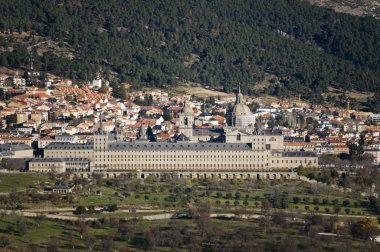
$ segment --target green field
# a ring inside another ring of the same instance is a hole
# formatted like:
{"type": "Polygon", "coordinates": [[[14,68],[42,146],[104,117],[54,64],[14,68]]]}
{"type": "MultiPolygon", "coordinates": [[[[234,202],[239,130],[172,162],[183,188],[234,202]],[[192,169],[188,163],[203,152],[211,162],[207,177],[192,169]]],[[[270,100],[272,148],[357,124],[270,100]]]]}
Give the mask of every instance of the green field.
{"type": "Polygon", "coordinates": [[[38,251],[46,251],[51,244],[51,237],[59,237],[54,244],[59,247],[59,251],[88,251],[89,245],[95,251],[107,251],[105,243],[106,237],[111,240],[112,249],[129,248],[133,251],[172,251],[169,247],[178,251],[188,251],[194,245],[189,241],[194,238],[205,251],[219,251],[223,248],[236,248],[232,251],[246,251],[241,249],[251,246],[257,246],[258,251],[268,251],[270,247],[276,247],[282,251],[290,251],[281,249],[287,248],[308,251],[311,247],[321,248],[317,251],[334,251],[349,244],[352,251],[376,251],[372,248],[379,248],[376,244],[345,237],[329,237],[317,235],[306,235],[303,231],[303,225],[297,224],[289,224],[277,225],[272,223],[266,226],[255,220],[213,219],[210,224],[214,230],[210,233],[211,237],[202,234],[196,221],[190,220],[135,221],[126,223],[132,229],[130,238],[121,237],[117,227],[119,223],[115,224],[110,220],[96,223],[92,222],[87,223],[84,233],[81,238],[81,229],[78,224],[72,222],[52,220],[38,220],[13,216],[1,216],[0,223],[0,237],[5,234],[9,240],[8,248],[19,249],[27,247],[34,248],[38,251]],[[152,239],[147,233],[152,230],[159,233],[160,241],[153,244],[152,239]],[[27,226],[25,230],[19,228],[21,222],[27,226]],[[92,236],[93,241],[91,246],[88,241],[92,236]],[[170,239],[177,239],[180,245],[170,239]],[[171,234],[168,230],[175,230],[171,234]],[[293,238],[290,242],[289,237],[293,238]]]}
{"type": "Polygon", "coordinates": [[[61,251],[111,251],[128,248],[133,251],[213,251],[247,251],[254,246],[259,251],[310,251],[311,248],[320,251],[334,251],[349,245],[354,251],[376,251],[376,244],[368,241],[354,239],[350,234],[350,225],[363,216],[376,216],[368,206],[368,199],[354,192],[345,193],[325,188],[316,188],[304,182],[298,181],[183,180],[177,179],[162,180],[148,179],[143,182],[135,179],[124,179],[71,180],[65,177],[57,177],[54,181],[46,175],[30,173],[1,174],[0,187],[0,209],[26,209],[25,211],[38,213],[41,209],[48,209],[45,214],[49,213],[49,219],[44,216],[30,218],[4,214],[0,219],[0,246],[19,250],[26,247],[33,251],[55,251],[54,246],[61,251]],[[193,215],[198,207],[209,203],[207,214],[216,213],[257,214],[262,216],[258,219],[212,219],[193,215]],[[46,183],[54,183],[61,180],[74,186],[73,193],[66,195],[49,194],[43,191],[46,183]],[[168,212],[188,213],[186,219],[148,221],[139,219],[143,216],[162,214],[168,212]],[[305,232],[305,224],[314,214],[323,214],[319,223],[312,225],[310,231],[305,232]],[[78,206],[85,206],[88,211],[81,215],[74,215],[70,209],[78,206]],[[51,216],[63,215],[78,218],[72,221],[53,220],[51,216]],[[118,210],[112,212],[97,210],[115,204],[118,210]],[[324,231],[337,233],[342,236],[322,236],[317,234],[324,231]],[[150,209],[152,212],[130,212],[129,209],[150,209]],[[279,213],[285,217],[269,219],[279,213]],[[277,198],[280,197],[282,205],[276,206],[277,198]],[[288,222],[285,216],[296,218],[288,222]],[[294,202],[294,197],[298,197],[300,202],[294,202]],[[84,218],[91,218],[84,225],[84,218]],[[61,207],[70,208],[60,212],[61,207]],[[327,199],[329,203],[323,203],[323,199],[327,199]],[[345,207],[343,201],[348,200],[345,207]],[[334,211],[338,206],[339,212],[334,211]]]}
{"type": "Polygon", "coordinates": [[[35,188],[41,188],[41,186],[45,183],[51,183],[52,181],[48,176],[43,174],[37,173],[0,173],[0,193],[5,193],[23,190],[35,188]]]}

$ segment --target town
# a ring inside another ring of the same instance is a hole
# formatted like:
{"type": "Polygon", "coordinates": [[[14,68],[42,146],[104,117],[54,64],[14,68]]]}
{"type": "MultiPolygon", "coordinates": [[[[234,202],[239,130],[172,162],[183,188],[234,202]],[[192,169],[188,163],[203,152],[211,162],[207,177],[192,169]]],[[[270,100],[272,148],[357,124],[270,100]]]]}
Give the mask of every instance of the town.
{"type": "MultiPolygon", "coordinates": [[[[360,147],[361,155],[365,155],[376,165],[380,165],[380,115],[351,109],[348,101],[345,107],[325,107],[315,104],[308,104],[299,100],[292,103],[287,100],[268,103],[259,103],[256,98],[246,102],[236,84],[236,98],[222,100],[217,97],[202,99],[186,94],[173,95],[158,89],[130,92],[125,100],[112,98],[112,89],[107,81],[96,79],[80,87],[71,80],[52,76],[45,79],[41,88],[31,83],[27,86],[25,78],[3,74],[1,78],[2,96],[10,99],[0,101],[1,110],[0,115],[2,131],[0,135],[2,168],[21,171],[38,170],[34,167],[30,170],[30,160],[34,163],[43,158],[78,158],[83,156],[73,154],[64,157],[61,150],[57,155],[49,154],[58,143],[66,143],[66,147],[75,144],[81,146],[94,142],[94,138],[100,131],[117,141],[136,143],[158,142],[183,143],[246,143],[253,142],[249,135],[281,135],[281,150],[289,153],[310,154],[321,157],[328,155],[348,156],[353,147],[360,147]],[[251,111],[250,107],[255,107],[255,112],[251,111]],[[12,85],[5,86],[5,82],[12,85]]],[[[332,163],[346,171],[354,164],[348,164],[345,159],[332,163]]],[[[300,165],[296,162],[283,168],[296,168],[300,165]]],[[[277,161],[270,169],[281,168],[277,161]]],[[[303,164],[316,167],[317,161],[303,164]]],[[[319,165],[331,165],[326,163],[323,157],[319,165]]],[[[265,160],[265,165],[268,169],[269,160],[265,160]]],[[[181,160],[177,160],[177,164],[183,164],[181,160]]],[[[45,167],[45,171],[54,171],[45,167]]],[[[114,170],[119,170],[115,165],[114,170]]]]}
{"type": "MultiPolygon", "coordinates": [[[[53,225],[57,220],[64,221],[65,228],[80,229],[77,237],[71,236],[79,245],[67,244],[54,235],[32,248],[58,251],[57,246],[89,250],[102,248],[108,251],[127,242],[131,248],[149,248],[153,250],[161,246],[205,246],[201,243],[189,244],[182,235],[178,244],[166,239],[163,229],[152,227],[143,233],[136,231],[126,232],[145,222],[158,224],[169,219],[169,230],[176,230],[183,218],[202,218],[211,227],[206,230],[201,221],[189,229],[204,230],[212,238],[219,232],[216,221],[230,226],[233,219],[241,225],[254,224],[256,232],[270,232],[264,221],[270,221],[285,234],[301,229],[307,230],[304,235],[310,236],[311,232],[318,232],[316,240],[348,233],[361,239],[375,239],[378,222],[373,221],[379,209],[376,181],[377,175],[372,169],[380,164],[380,115],[351,109],[349,99],[340,107],[327,107],[302,101],[299,97],[293,101],[284,99],[270,102],[262,102],[259,97],[244,96],[237,83],[233,93],[223,95],[219,92],[196,86],[216,95],[204,98],[187,93],[179,93],[157,89],[131,90],[127,85],[126,99],[114,98],[110,82],[100,78],[85,83],[50,75],[41,81],[34,82],[21,77],[2,74],[1,78],[0,185],[0,213],[8,220],[15,223],[15,230],[6,236],[0,236],[0,246],[12,246],[9,237],[15,240],[14,246],[21,246],[23,242],[18,241],[19,234],[30,236],[27,226],[42,221],[47,225],[53,225]],[[359,220],[351,222],[326,218],[340,214],[359,220]],[[108,225],[107,231],[116,235],[96,236],[96,231],[108,225]],[[357,228],[364,221],[371,221],[363,230],[357,228]],[[140,237],[144,242],[134,241],[127,237],[140,237]],[[101,243],[94,242],[95,237],[100,237],[101,243]],[[285,230],[288,225],[295,225],[289,230],[285,230]],[[18,215],[25,217],[16,221],[18,215]]],[[[266,246],[285,246],[274,242],[265,238],[266,246]]],[[[364,243],[356,242],[353,246],[363,249],[364,243]]],[[[344,241],[334,241],[333,248],[344,241]]],[[[251,247],[253,243],[248,241],[244,246],[251,247]]],[[[378,245],[368,244],[366,250],[378,245]]],[[[62,229],[53,229],[55,234],[62,229]]],[[[233,243],[236,248],[243,246],[233,243]]]]}

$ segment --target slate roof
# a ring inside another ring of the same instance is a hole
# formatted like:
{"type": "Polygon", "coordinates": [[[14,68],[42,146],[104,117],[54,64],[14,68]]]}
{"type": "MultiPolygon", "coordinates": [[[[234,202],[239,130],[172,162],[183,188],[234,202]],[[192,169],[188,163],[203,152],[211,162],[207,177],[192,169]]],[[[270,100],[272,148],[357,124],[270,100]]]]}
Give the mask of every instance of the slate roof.
{"type": "Polygon", "coordinates": [[[35,158],[30,161],[31,163],[38,162],[62,162],[79,161],[89,161],[89,159],[85,158],[35,158]]]}
{"type": "Polygon", "coordinates": [[[177,143],[171,143],[155,142],[143,143],[121,142],[116,143],[109,143],[109,150],[122,150],[126,149],[137,150],[159,150],[163,149],[168,150],[227,150],[251,150],[251,148],[248,144],[244,143],[177,143]]]}
{"type": "Polygon", "coordinates": [[[93,149],[93,145],[88,143],[84,144],[69,143],[59,142],[52,142],[45,148],[48,149],[84,149],[93,149]]]}
{"type": "Polygon", "coordinates": [[[297,152],[284,152],[281,154],[285,157],[317,157],[317,154],[313,152],[310,152],[301,151],[297,152]]]}

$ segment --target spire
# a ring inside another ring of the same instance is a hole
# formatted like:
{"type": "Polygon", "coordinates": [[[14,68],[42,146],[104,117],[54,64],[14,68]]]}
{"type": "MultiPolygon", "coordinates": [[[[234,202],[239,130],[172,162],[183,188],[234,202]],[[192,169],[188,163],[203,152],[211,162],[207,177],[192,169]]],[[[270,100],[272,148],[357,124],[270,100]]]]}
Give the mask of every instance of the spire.
{"type": "Polygon", "coordinates": [[[103,114],[100,114],[100,118],[99,116],[100,120],[100,122],[99,125],[100,123],[99,130],[100,135],[101,134],[105,133],[103,131],[103,114]]]}
{"type": "Polygon", "coordinates": [[[238,88],[238,92],[236,96],[236,104],[241,103],[243,103],[244,102],[242,92],[241,94],[241,89],[240,84],[239,82],[238,88]]]}

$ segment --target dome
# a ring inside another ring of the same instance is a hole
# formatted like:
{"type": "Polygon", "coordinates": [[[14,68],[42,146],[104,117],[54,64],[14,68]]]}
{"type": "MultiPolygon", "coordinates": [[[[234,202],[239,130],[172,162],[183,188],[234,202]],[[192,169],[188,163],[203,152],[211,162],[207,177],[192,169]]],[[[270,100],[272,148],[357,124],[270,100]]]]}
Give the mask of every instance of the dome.
{"type": "Polygon", "coordinates": [[[231,125],[240,128],[252,127],[255,123],[255,117],[249,107],[245,104],[243,95],[242,94],[240,90],[240,85],[238,91],[236,98],[235,104],[231,112],[231,117],[230,119],[231,125]]]}
{"type": "Polygon", "coordinates": [[[248,115],[252,115],[252,113],[249,107],[246,105],[242,103],[238,103],[234,106],[233,111],[233,115],[235,116],[248,115]]]}

